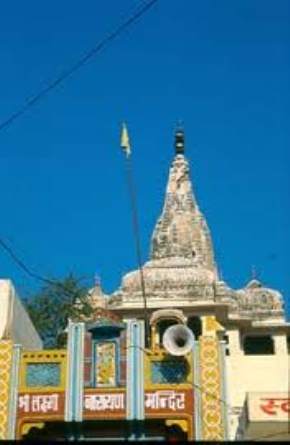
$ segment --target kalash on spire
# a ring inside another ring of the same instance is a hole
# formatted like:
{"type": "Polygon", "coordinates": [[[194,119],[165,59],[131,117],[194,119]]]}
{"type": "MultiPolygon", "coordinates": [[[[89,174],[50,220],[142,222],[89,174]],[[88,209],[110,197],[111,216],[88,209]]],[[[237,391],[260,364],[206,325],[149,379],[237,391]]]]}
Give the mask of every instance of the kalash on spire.
{"type": "MultiPolygon", "coordinates": [[[[197,204],[192,188],[188,162],[184,156],[185,148],[184,130],[179,127],[175,133],[175,155],[170,169],[163,209],[154,229],[151,242],[150,260],[144,264],[143,268],[146,290],[147,302],[149,307],[161,307],[165,305],[170,306],[170,298],[172,298],[172,306],[176,305],[179,298],[179,305],[186,305],[191,301],[203,299],[214,299],[213,290],[214,284],[218,278],[214,258],[211,237],[205,220],[197,204]]],[[[121,286],[111,297],[110,304],[116,307],[141,307],[143,303],[140,285],[140,275],[138,270],[126,274],[123,278],[121,286]]]]}
{"type": "Polygon", "coordinates": [[[176,154],[184,154],[184,134],[183,129],[180,128],[176,130],[175,137],[175,150],[176,154]]]}

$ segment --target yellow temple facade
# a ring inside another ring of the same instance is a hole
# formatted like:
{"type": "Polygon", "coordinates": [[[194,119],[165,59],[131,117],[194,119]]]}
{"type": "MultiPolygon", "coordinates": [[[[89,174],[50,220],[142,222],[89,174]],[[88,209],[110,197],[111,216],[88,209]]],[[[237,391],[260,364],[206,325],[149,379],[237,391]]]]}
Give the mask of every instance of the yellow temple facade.
{"type": "Polygon", "coordinates": [[[175,155],[170,169],[163,210],[152,234],[150,258],[142,267],[144,282],[143,288],[139,269],[126,274],[117,290],[110,295],[104,295],[99,283],[88,293],[87,298],[93,309],[90,317],[67,321],[66,344],[63,349],[43,349],[40,338],[15,293],[12,284],[4,280],[0,281],[1,304],[14,291],[14,306],[7,303],[0,311],[0,439],[102,440],[106,439],[219,441],[255,439],[260,440],[290,440],[290,397],[289,392],[290,326],[285,317],[283,297],[278,291],[264,286],[260,281],[253,279],[242,289],[234,290],[219,277],[209,228],[193,193],[188,162],[185,157],[184,136],[182,129],[175,134],[175,155]],[[144,291],[148,308],[144,312],[144,291]]]}

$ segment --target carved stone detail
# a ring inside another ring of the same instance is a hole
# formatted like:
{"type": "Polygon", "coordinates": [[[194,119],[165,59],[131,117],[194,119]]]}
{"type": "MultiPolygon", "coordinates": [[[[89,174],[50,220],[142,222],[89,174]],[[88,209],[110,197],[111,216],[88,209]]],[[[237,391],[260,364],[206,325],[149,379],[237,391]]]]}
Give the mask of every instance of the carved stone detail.
{"type": "Polygon", "coordinates": [[[192,192],[192,188],[189,176],[189,168],[188,163],[183,155],[177,155],[174,160],[170,170],[164,206],[161,216],[158,221],[154,230],[151,243],[151,257],[153,260],[166,258],[179,257],[189,259],[193,265],[197,264],[213,271],[215,270],[213,255],[212,243],[207,225],[199,209],[194,196],[192,192]]]}
{"type": "Polygon", "coordinates": [[[251,280],[244,289],[236,291],[238,298],[239,312],[244,313],[251,313],[253,317],[262,315],[269,316],[270,314],[275,315],[280,315],[284,312],[283,309],[283,302],[282,295],[277,291],[263,286],[262,283],[257,280],[251,280]]]}
{"type": "MultiPolygon", "coordinates": [[[[191,185],[188,163],[183,154],[176,154],[170,169],[164,205],[162,213],[156,224],[151,241],[151,258],[143,267],[143,273],[148,307],[161,308],[180,306],[186,306],[197,303],[223,303],[229,305],[229,314],[236,318],[271,318],[284,316],[283,301],[281,294],[277,291],[265,287],[257,280],[251,280],[245,288],[238,290],[233,290],[223,281],[219,279],[215,264],[211,236],[206,221],[199,209],[191,185]]],[[[135,308],[142,308],[144,304],[139,269],[126,274],[123,278],[119,289],[111,295],[108,304],[108,309],[135,308]]],[[[92,295],[98,305],[102,302],[102,295],[92,295]]]]}

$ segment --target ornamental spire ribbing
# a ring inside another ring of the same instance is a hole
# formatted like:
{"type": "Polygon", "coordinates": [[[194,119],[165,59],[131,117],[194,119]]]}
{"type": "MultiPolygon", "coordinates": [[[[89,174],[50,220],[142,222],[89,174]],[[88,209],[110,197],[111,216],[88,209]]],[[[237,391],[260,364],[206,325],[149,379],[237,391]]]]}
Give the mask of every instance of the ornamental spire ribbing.
{"type": "Polygon", "coordinates": [[[201,266],[213,271],[215,270],[211,237],[205,220],[197,205],[195,197],[192,191],[192,187],[188,162],[184,156],[184,133],[182,129],[178,128],[175,133],[175,157],[170,169],[163,210],[153,232],[151,248],[151,258],[156,259],[180,257],[191,259],[194,264],[201,266]]]}

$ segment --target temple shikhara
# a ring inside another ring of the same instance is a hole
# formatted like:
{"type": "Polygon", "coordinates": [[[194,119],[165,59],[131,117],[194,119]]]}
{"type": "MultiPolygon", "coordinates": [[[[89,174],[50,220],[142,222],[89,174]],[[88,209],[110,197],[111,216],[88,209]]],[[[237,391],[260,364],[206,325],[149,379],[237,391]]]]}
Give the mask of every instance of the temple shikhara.
{"type": "Polygon", "coordinates": [[[99,281],[88,293],[87,300],[93,309],[90,315],[68,320],[66,331],[66,346],[62,349],[45,349],[10,280],[0,280],[0,439],[22,439],[26,438],[80,440],[128,439],[141,440],[244,440],[249,439],[290,440],[290,405],[289,382],[290,324],[286,322],[282,293],[266,286],[254,276],[242,289],[234,289],[219,276],[210,232],[206,220],[199,207],[190,178],[190,167],[186,155],[183,130],[178,129],[175,134],[174,155],[170,168],[163,208],[154,228],[151,240],[149,260],[140,268],[124,275],[118,288],[110,295],[104,295],[99,281]]]}

